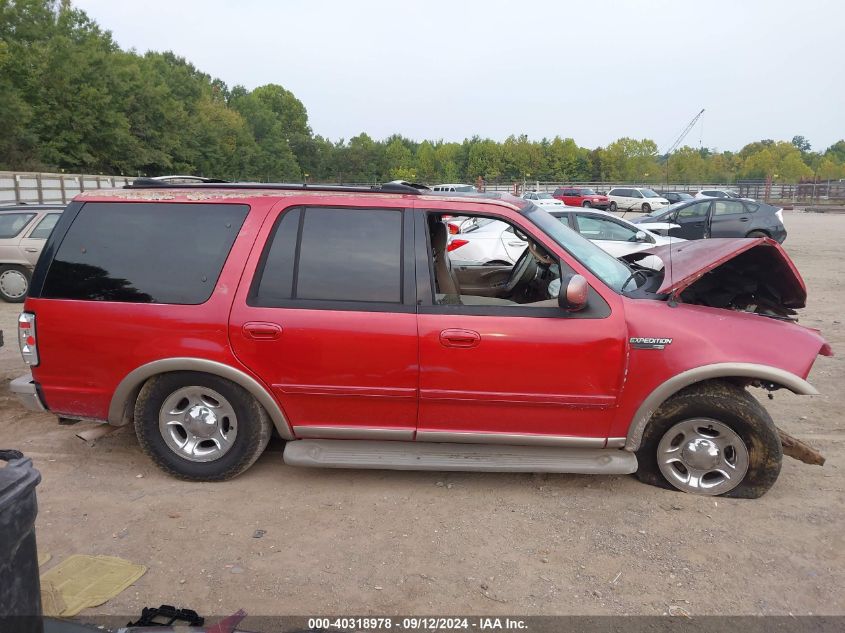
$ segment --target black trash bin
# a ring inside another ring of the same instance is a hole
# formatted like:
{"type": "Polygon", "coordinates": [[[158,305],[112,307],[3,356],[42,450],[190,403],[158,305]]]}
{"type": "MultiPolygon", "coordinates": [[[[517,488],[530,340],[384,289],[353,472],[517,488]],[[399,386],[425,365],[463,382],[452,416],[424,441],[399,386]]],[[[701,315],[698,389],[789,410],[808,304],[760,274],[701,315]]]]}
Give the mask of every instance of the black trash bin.
{"type": "Polygon", "coordinates": [[[13,450],[0,450],[0,633],[42,633],[42,611],[35,531],[37,505],[35,488],[41,480],[40,472],[34,468],[30,459],[13,450]]]}

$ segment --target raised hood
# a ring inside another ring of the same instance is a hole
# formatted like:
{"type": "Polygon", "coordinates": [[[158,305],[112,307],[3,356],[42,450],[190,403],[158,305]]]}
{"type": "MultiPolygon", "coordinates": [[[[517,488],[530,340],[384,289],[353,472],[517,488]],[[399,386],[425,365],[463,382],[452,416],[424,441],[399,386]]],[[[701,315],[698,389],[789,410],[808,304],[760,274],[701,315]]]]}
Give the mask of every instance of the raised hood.
{"type": "Polygon", "coordinates": [[[663,262],[665,274],[657,293],[679,295],[707,274],[720,269],[712,275],[708,275],[710,290],[735,289],[737,285],[747,285],[749,293],[757,293],[764,288],[770,298],[786,308],[801,308],[805,306],[807,293],[803,279],[788,255],[778,243],[768,238],[711,238],[676,243],[658,246],[629,255],[622,258],[633,262],[649,255],[655,255],[663,262]]]}

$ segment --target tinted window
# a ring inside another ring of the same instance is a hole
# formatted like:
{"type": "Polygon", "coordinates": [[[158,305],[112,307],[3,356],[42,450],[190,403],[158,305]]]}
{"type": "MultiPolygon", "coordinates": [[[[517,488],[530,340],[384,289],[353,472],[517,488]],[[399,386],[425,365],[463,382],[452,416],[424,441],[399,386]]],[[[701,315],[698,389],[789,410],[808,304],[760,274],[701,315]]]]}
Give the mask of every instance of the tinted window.
{"type": "Polygon", "coordinates": [[[291,299],[293,290],[293,275],[296,251],[296,246],[301,214],[301,209],[297,208],[285,212],[278,220],[270,241],[270,246],[265,252],[259,267],[262,272],[251,289],[250,298],[250,304],[265,305],[277,305],[281,301],[291,299]]]}
{"type": "Polygon", "coordinates": [[[60,214],[55,213],[46,215],[38,224],[29,235],[28,238],[41,239],[46,239],[51,233],[57,222],[60,217],[60,214]]]}
{"type": "Polygon", "coordinates": [[[612,189],[608,192],[607,196],[619,196],[621,197],[625,195],[625,190],[623,189],[612,189]]]}
{"type": "Polygon", "coordinates": [[[746,202],[745,205],[748,211],[748,212],[752,213],[757,211],[760,207],[760,205],[756,203],[754,203],[746,202]]]}
{"type": "Polygon", "coordinates": [[[714,216],[718,216],[736,214],[741,214],[745,213],[745,209],[742,203],[738,201],[728,199],[720,200],[714,202],[712,206],[714,216]]]}
{"type": "Polygon", "coordinates": [[[205,302],[211,295],[226,259],[249,209],[247,205],[152,203],[89,203],[84,205],[68,230],[48,271],[43,292],[44,297],[70,299],[150,303],[197,304],[205,302]]]}
{"type": "Polygon", "coordinates": [[[285,299],[401,303],[402,212],[395,210],[307,208],[287,212],[279,222],[272,237],[252,299],[257,305],[272,306],[285,299]],[[301,229],[301,238],[297,246],[297,233],[301,229]]]}
{"type": "Polygon", "coordinates": [[[0,238],[12,238],[19,234],[30,221],[34,217],[34,213],[6,213],[0,215],[0,238]]]}
{"type": "Polygon", "coordinates": [[[630,190],[629,197],[638,198],[642,198],[643,194],[638,190],[630,190]]]}

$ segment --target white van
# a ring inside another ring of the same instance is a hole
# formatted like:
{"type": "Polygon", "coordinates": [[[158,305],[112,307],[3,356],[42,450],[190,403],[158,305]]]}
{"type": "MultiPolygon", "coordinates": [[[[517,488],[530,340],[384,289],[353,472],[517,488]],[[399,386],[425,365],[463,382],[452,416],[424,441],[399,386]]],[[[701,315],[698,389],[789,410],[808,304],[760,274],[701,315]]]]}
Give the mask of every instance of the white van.
{"type": "Polygon", "coordinates": [[[624,211],[639,211],[643,213],[650,213],[651,211],[661,209],[670,204],[668,200],[661,197],[651,189],[645,188],[616,187],[612,189],[606,194],[610,202],[608,210],[614,212],[620,209],[624,211]]]}
{"type": "Polygon", "coordinates": [[[466,184],[441,184],[432,187],[432,191],[456,192],[461,193],[477,193],[478,191],[474,185],[466,184]]]}

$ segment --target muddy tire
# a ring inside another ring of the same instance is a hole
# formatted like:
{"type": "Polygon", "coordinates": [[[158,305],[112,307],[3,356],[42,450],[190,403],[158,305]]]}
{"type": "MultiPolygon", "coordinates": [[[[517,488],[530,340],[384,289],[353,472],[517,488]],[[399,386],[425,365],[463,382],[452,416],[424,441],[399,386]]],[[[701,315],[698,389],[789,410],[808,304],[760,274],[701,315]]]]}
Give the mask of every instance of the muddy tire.
{"type": "Polygon", "coordinates": [[[709,381],[683,390],[661,405],[646,428],[637,455],[639,466],[636,476],[644,483],[691,493],[742,498],[759,498],[776,482],[781,468],[782,447],[774,422],[760,403],[744,389],[726,381],[709,381]]]}
{"type": "Polygon", "coordinates": [[[2,265],[0,268],[0,298],[9,303],[20,303],[24,302],[26,298],[31,277],[31,271],[24,267],[13,265],[2,265]]]}
{"type": "Polygon", "coordinates": [[[265,410],[251,395],[238,385],[217,376],[196,372],[174,372],[151,378],[141,389],[134,410],[134,423],[137,437],[142,448],[162,470],[178,478],[193,481],[219,481],[233,478],[248,469],[263,452],[271,436],[272,424],[265,410]]]}

